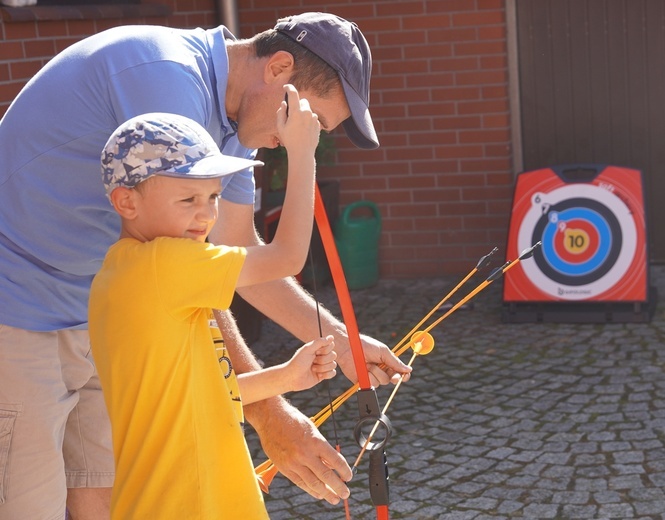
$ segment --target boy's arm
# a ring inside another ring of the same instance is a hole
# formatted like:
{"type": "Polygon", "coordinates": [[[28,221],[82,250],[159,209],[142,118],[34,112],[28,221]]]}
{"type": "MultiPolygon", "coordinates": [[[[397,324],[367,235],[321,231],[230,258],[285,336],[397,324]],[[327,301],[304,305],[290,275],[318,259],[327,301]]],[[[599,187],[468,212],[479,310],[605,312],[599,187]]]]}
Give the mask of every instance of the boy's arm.
{"type": "MultiPolygon", "coordinates": [[[[245,417],[258,433],[264,452],[275,464],[281,473],[299,487],[314,497],[325,500],[332,504],[337,504],[341,498],[348,498],[349,490],[343,481],[351,479],[352,473],[348,464],[341,454],[336,451],[317,429],[311,420],[290,404],[282,396],[262,400],[250,405],[244,405],[245,417]]],[[[215,316],[237,374],[260,370],[260,365],[245,343],[229,311],[215,311],[215,316]]]]}
{"type": "Polygon", "coordinates": [[[297,90],[291,85],[285,85],[289,100],[289,117],[286,116],[287,104],[283,101],[277,113],[277,126],[280,140],[286,149],[288,156],[288,178],[285,199],[276,233],[271,243],[260,247],[248,247],[245,261],[237,282],[238,287],[258,284],[297,274],[303,267],[306,259],[313,225],[315,166],[314,152],[319,141],[320,127],[317,116],[312,112],[307,99],[300,99],[297,90]]]}
{"type": "Polygon", "coordinates": [[[299,349],[290,360],[285,363],[261,370],[238,375],[238,383],[243,404],[249,404],[292,391],[306,390],[323,380],[334,378],[336,371],[334,344],[332,336],[321,338],[308,343],[299,349]]]}

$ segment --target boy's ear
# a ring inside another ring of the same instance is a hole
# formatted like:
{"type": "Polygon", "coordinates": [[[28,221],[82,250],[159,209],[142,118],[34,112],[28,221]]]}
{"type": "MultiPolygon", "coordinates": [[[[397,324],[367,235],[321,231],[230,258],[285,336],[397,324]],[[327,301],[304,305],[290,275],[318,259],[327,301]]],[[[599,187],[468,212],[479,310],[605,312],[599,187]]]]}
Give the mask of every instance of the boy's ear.
{"type": "Polygon", "coordinates": [[[286,79],[282,82],[287,83],[293,72],[294,63],[294,59],[291,53],[281,50],[276,52],[269,58],[264,71],[264,79],[268,84],[285,75],[286,79]]]}
{"type": "Polygon", "coordinates": [[[135,199],[137,193],[135,190],[124,187],[117,187],[110,194],[111,203],[116,211],[122,218],[130,220],[135,218],[137,211],[135,199]]]}

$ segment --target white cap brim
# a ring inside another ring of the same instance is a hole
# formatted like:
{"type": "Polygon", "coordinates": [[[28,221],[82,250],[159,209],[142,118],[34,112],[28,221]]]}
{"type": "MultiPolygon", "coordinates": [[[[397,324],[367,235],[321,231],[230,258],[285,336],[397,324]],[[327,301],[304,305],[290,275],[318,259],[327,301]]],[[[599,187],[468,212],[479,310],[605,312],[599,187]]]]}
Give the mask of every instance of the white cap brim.
{"type": "Polygon", "coordinates": [[[178,170],[185,170],[187,171],[167,170],[154,173],[158,175],[176,178],[189,178],[194,177],[203,179],[221,177],[235,173],[258,166],[263,166],[262,161],[240,158],[219,153],[205,157],[192,165],[188,168],[186,164],[178,166],[178,170]]]}

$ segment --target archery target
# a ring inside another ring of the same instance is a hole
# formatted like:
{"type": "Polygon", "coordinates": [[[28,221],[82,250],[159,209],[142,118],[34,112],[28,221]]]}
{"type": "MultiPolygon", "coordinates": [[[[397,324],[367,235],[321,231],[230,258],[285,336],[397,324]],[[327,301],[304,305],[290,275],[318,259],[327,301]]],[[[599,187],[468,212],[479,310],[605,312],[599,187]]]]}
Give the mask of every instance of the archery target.
{"type": "Polygon", "coordinates": [[[535,251],[533,258],[520,262],[518,272],[506,276],[504,287],[504,301],[595,300],[605,299],[637,301],[647,299],[645,227],[642,206],[636,204],[641,197],[641,176],[639,180],[639,193],[634,192],[636,187],[632,181],[626,184],[625,172],[620,173],[620,168],[613,167],[609,172],[605,171],[588,183],[565,183],[551,170],[540,170],[540,180],[528,178],[527,189],[516,190],[511,226],[508,248],[508,260],[539,241],[543,246],[535,251]]]}

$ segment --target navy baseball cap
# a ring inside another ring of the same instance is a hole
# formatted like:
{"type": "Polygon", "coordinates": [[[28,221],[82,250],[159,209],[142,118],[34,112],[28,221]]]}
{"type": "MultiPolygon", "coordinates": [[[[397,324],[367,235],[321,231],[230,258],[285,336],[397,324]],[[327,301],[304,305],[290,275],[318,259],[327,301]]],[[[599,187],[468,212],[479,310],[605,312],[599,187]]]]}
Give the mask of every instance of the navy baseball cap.
{"type": "Polygon", "coordinates": [[[280,19],[274,29],[286,35],[315,54],[336,70],[340,78],[352,116],[346,120],[342,124],[349,138],[356,146],[366,149],[376,149],[379,143],[369,111],[370,84],[372,61],[369,45],[357,25],[333,14],[314,12],[309,12],[280,19]]]}
{"type": "Polygon", "coordinates": [[[195,178],[206,179],[220,177],[241,171],[256,166],[262,166],[262,162],[222,154],[210,134],[199,124],[193,120],[180,115],[165,113],[148,113],[128,120],[116,129],[107,142],[101,156],[102,179],[108,196],[117,187],[133,188],[141,182],[156,175],[180,178],[195,178]]]}

